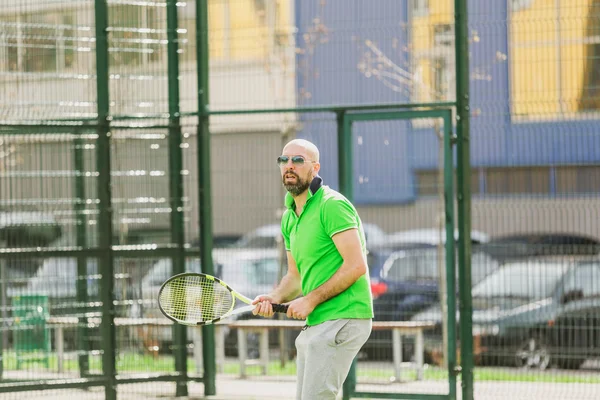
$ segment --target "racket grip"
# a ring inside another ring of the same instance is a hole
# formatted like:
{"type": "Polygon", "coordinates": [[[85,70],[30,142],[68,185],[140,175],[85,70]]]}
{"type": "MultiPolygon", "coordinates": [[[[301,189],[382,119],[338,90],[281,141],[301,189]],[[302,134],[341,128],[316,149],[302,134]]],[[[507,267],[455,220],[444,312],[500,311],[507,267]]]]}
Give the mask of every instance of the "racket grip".
{"type": "Polygon", "coordinates": [[[288,307],[288,305],[282,304],[272,304],[273,311],[279,313],[287,313],[288,307]]]}

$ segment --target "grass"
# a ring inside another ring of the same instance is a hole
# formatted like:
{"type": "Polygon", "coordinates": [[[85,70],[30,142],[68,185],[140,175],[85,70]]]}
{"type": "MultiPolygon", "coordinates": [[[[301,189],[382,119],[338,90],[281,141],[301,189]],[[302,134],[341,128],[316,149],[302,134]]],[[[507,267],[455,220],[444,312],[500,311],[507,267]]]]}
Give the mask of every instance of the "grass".
{"type": "MultiPolygon", "coordinates": [[[[475,368],[474,373],[475,381],[551,382],[556,383],[600,383],[600,374],[583,372],[556,370],[542,371],[525,370],[506,368],[475,368]]],[[[173,357],[165,355],[155,356],[148,354],[129,352],[117,354],[117,372],[122,373],[146,373],[175,372],[173,357]]],[[[357,370],[358,379],[387,382],[394,372],[392,363],[359,363],[357,370]]],[[[283,376],[294,377],[296,372],[295,363],[291,360],[282,367],[279,360],[269,362],[267,371],[269,376],[283,376]]],[[[49,364],[48,370],[42,363],[27,362],[20,369],[54,372],[58,369],[58,361],[55,353],[50,353],[48,358],[49,364]]],[[[448,379],[447,371],[437,367],[428,366],[424,372],[424,380],[431,380],[442,381],[448,379]]],[[[16,356],[14,352],[4,351],[4,371],[16,370],[16,356]]],[[[68,372],[78,372],[78,362],[72,353],[63,361],[63,371],[68,372]]],[[[101,356],[97,354],[89,357],[91,373],[102,373],[102,363],[101,356]]],[[[224,366],[224,374],[239,375],[240,371],[239,363],[233,360],[227,360],[224,366]]],[[[262,369],[258,366],[248,366],[245,371],[249,376],[262,374],[262,369]]],[[[188,357],[188,373],[196,373],[196,367],[193,357],[188,357]]],[[[416,380],[416,371],[406,370],[403,374],[403,378],[409,380],[416,380]]]]}

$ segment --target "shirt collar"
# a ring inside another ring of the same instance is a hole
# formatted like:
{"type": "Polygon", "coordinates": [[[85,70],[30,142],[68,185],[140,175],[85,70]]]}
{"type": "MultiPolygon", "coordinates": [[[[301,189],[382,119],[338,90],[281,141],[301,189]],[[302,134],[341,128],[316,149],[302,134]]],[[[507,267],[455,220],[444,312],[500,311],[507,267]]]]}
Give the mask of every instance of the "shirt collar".
{"type": "MultiPolygon", "coordinates": [[[[307,203],[317,192],[323,185],[323,179],[317,175],[313,179],[308,189],[307,194],[307,203]]],[[[290,193],[288,192],[285,197],[285,206],[290,209],[293,209],[295,205],[294,199],[290,193]]]]}

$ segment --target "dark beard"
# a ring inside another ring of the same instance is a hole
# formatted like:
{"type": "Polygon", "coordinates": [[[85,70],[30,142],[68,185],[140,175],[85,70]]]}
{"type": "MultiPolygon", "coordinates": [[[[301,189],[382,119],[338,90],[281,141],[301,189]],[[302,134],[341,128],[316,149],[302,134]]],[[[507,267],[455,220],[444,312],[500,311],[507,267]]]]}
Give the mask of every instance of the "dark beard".
{"type": "Polygon", "coordinates": [[[295,184],[286,184],[285,181],[285,177],[286,176],[282,177],[283,185],[289,193],[293,196],[298,196],[309,188],[310,184],[311,183],[307,180],[302,180],[297,174],[288,172],[287,174],[292,174],[296,176],[297,180],[295,184]]]}

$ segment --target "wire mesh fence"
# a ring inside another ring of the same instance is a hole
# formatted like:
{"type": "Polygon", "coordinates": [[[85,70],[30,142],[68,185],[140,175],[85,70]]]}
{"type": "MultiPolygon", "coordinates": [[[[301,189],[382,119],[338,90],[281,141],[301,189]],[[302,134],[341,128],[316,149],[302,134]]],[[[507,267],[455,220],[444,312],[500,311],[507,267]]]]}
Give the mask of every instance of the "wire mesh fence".
{"type": "MultiPolygon", "coordinates": [[[[181,381],[201,380],[206,371],[200,329],[175,330],[160,313],[155,298],[161,283],[174,272],[203,270],[200,259],[203,196],[211,196],[214,272],[249,297],[270,290],[282,276],[285,262],[279,230],[284,194],[275,161],[286,141],[298,137],[313,141],[321,151],[321,175],[327,185],[340,189],[339,130],[343,115],[373,113],[375,109],[430,109],[433,103],[452,109],[455,118],[457,67],[454,2],[450,0],[377,0],[366,2],[339,0],[216,0],[183,2],[111,0],[5,0],[0,7],[0,166],[1,398],[36,397],[40,392],[12,392],[52,388],[44,396],[69,396],[87,386],[89,398],[113,398],[112,382],[119,382],[118,397],[129,398],[182,394],[181,381]],[[200,184],[206,168],[200,125],[210,112],[210,191],[200,184]],[[204,74],[208,74],[209,98],[202,100],[204,74]],[[203,50],[207,50],[209,71],[203,69],[203,50]],[[206,9],[207,31],[199,19],[206,9]],[[208,50],[199,46],[207,35],[208,50]]],[[[596,398],[600,390],[597,374],[600,359],[599,164],[600,1],[496,0],[468,2],[471,175],[467,178],[472,192],[471,271],[475,380],[486,399],[499,397],[511,386],[540,398],[596,398]]],[[[421,336],[376,329],[358,357],[357,388],[384,394],[449,394],[453,372],[448,370],[449,341],[455,343],[461,360],[461,334],[448,331],[447,298],[459,299],[458,288],[447,287],[444,178],[443,126],[438,118],[412,118],[400,120],[356,121],[351,125],[351,196],[364,222],[376,322],[421,322],[431,324],[421,336]]],[[[258,386],[265,380],[278,389],[294,381],[295,329],[269,329],[265,346],[264,335],[225,325],[215,328],[216,379],[246,395],[248,388],[234,379],[242,374],[258,386]]],[[[205,386],[189,383],[190,394],[201,394],[205,386]]]]}

